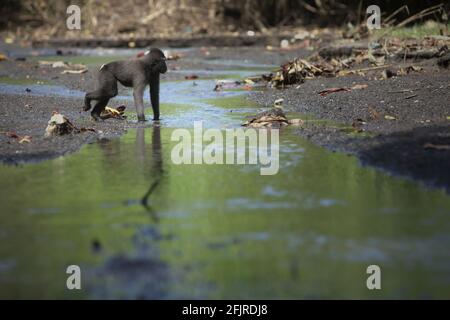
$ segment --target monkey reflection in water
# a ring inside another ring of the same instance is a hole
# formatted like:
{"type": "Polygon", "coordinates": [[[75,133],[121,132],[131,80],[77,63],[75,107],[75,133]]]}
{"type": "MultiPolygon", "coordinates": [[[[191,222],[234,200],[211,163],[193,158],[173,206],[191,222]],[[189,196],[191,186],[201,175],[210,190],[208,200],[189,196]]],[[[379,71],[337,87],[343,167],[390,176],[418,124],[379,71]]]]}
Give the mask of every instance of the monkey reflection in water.
{"type": "MultiPolygon", "coordinates": [[[[141,203],[144,207],[152,216],[155,221],[158,221],[158,217],[156,213],[152,207],[152,201],[151,197],[154,192],[157,188],[161,181],[163,176],[163,168],[162,153],[161,142],[160,125],[155,122],[152,128],[152,141],[151,145],[152,151],[151,167],[152,177],[154,177],[153,181],[144,195],[141,200],[141,203]]],[[[137,128],[136,133],[136,145],[138,157],[141,162],[145,164],[146,156],[145,131],[145,128],[137,128]]]]}
{"type": "MultiPolygon", "coordinates": [[[[138,203],[143,206],[155,222],[159,220],[153,208],[152,196],[162,181],[164,173],[163,166],[161,140],[160,127],[159,123],[154,122],[152,128],[145,128],[141,127],[136,129],[135,152],[135,162],[132,163],[134,168],[140,171],[139,175],[143,177],[148,177],[149,181],[149,186],[138,203]],[[150,150],[150,144],[145,142],[145,130],[152,130],[151,153],[151,158],[148,157],[150,150]]],[[[119,139],[102,139],[97,142],[103,156],[103,162],[102,166],[106,172],[114,172],[117,168],[121,166],[121,162],[124,158],[129,156],[129,152],[126,152],[126,155],[122,155],[123,151],[121,147],[121,143],[119,139]]],[[[125,206],[136,205],[136,199],[128,199],[124,201],[125,206]]]]}

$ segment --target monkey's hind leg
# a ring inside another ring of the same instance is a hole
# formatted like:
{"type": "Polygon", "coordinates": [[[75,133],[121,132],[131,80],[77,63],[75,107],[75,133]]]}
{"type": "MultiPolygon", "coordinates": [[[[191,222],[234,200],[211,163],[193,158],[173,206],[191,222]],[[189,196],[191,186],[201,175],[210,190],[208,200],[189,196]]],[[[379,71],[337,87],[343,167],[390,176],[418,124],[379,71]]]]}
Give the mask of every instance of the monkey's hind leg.
{"type": "MultiPolygon", "coordinates": [[[[117,95],[118,92],[117,81],[114,76],[111,72],[105,69],[101,69],[99,72],[98,77],[99,86],[97,90],[90,92],[85,95],[84,107],[84,111],[87,111],[91,109],[91,100],[96,100],[99,102],[104,99],[109,99],[117,95]]],[[[96,107],[100,104],[97,102],[96,107]]]]}
{"type": "Polygon", "coordinates": [[[100,100],[99,100],[94,107],[94,108],[91,113],[92,118],[96,121],[103,120],[100,115],[101,113],[105,108],[110,99],[111,98],[104,98],[100,100]]]}
{"type": "Polygon", "coordinates": [[[97,91],[94,91],[86,93],[84,101],[84,105],[83,110],[85,111],[89,111],[91,108],[91,100],[100,100],[102,97],[101,91],[99,90],[95,90],[97,91]]]}

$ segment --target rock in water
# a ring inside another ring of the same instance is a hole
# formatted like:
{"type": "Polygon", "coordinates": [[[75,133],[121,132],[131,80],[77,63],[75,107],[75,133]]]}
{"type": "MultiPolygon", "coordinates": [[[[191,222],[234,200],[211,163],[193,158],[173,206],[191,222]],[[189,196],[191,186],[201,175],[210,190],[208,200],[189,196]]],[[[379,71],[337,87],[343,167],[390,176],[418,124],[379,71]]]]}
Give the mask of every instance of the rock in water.
{"type": "Polygon", "coordinates": [[[63,115],[56,112],[54,112],[52,116],[48,122],[48,125],[45,130],[45,137],[49,137],[52,136],[69,134],[75,131],[76,131],[76,129],[74,125],[63,115]]]}

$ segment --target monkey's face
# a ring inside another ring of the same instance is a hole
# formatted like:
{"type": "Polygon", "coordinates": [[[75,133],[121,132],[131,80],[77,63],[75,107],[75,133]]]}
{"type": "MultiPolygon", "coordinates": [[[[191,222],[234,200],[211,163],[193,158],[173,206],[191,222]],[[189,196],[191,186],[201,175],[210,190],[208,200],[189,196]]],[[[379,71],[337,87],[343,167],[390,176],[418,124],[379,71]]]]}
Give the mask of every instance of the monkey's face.
{"type": "Polygon", "coordinates": [[[150,58],[151,64],[152,73],[158,73],[163,74],[167,72],[166,58],[164,54],[161,50],[155,48],[148,51],[144,54],[150,58]]]}
{"type": "Polygon", "coordinates": [[[152,64],[152,69],[153,73],[158,73],[163,74],[167,72],[167,66],[165,62],[166,59],[165,58],[161,58],[157,60],[152,64]]]}

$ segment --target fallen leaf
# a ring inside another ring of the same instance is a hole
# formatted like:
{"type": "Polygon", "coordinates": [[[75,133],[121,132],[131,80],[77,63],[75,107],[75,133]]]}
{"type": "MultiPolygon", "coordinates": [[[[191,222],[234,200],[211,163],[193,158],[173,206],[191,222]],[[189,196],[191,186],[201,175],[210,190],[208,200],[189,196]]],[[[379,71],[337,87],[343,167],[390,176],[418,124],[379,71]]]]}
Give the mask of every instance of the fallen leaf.
{"type": "Polygon", "coordinates": [[[108,106],[101,112],[100,117],[105,120],[111,118],[124,119],[127,117],[124,115],[124,111],[126,107],[122,105],[123,106],[121,106],[117,108],[112,108],[108,106]]]}
{"type": "Polygon", "coordinates": [[[366,84],[359,84],[352,86],[351,89],[354,90],[359,90],[367,88],[369,86],[366,84]]]}
{"type": "Polygon", "coordinates": [[[185,79],[188,80],[193,80],[198,79],[198,76],[196,75],[189,75],[185,76],[185,79]]]}
{"type": "Polygon", "coordinates": [[[426,149],[430,149],[443,150],[450,150],[450,145],[438,145],[430,143],[426,143],[422,146],[426,149]]]}
{"type": "Polygon", "coordinates": [[[388,115],[386,115],[383,117],[387,120],[396,120],[396,118],[392,116],[388,115]]]}
{"type": "Polygon", "coordinates": [[[348,88],[346,87],[343,87],[339,88],[331,88],[323,90],[317,93],[320,95],[323,96],[329,95],[327,94],[334,93],[344,91],[352,91],[348,88]]]}
{"type": "Polygon", "coordinates": [[[18,142],[22,144],[23,143],[30,143],[32,138],[32,137],[28,135],[24,135],[26,136],[21,137],[18,142]]]}
{"type": "Polygon", "coordinates": [[[28,135],[23,136],[19,136],[17,133],[13,132],[0,132],[1,133],[3,133],[10,138],[16,139],[19,143],[27,143],[31,142],[32,137],[28,135]]]}
{"type": "Polygon", "coordinates": [[[292,120],[288,120],[288,123],[292,125],[303,125],[304,123],[305,122],[301,119],[290,119],[292,120]]]}
{"type": "Polygon", "coordinates": [[[6,132],[5,135],[11,138],[15,138],[16,139],[20,137],[14,132],[6,132]]]}
{"type": "Polygon", "coordinates": [[[62,61],[57,61],[53,63],[52,66],[54,68],[65,68],[69,65],[68,64],[62,61]]]}
{"type": "Polygon", "coordinates": [[[379,113],[374,107],[370,106],[369,105],[368,109],[370,117],[371,118],[374,120],[378,119],[380,118],[380,114],[379,113]]]}
{"type": "Polygon", "coordinates": [[[80,74],[84,73],[88,71],[87,69],[84,69],[80,70],[65,70],[60,73],[64,74],[80,74]]]}

